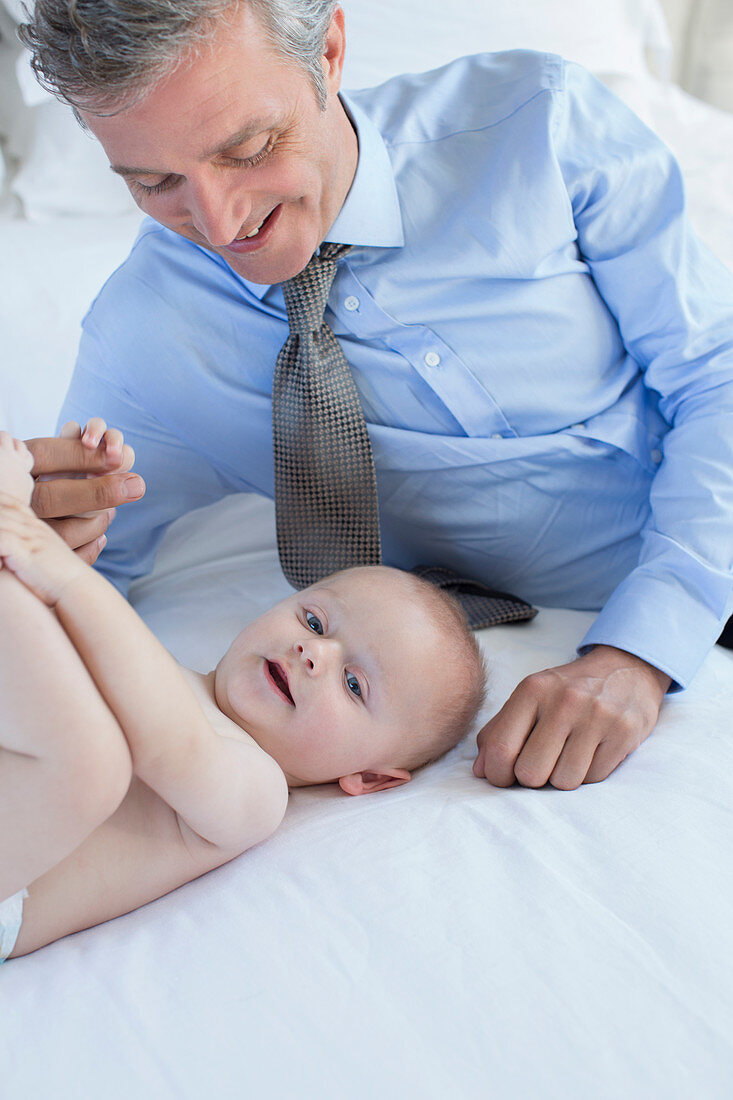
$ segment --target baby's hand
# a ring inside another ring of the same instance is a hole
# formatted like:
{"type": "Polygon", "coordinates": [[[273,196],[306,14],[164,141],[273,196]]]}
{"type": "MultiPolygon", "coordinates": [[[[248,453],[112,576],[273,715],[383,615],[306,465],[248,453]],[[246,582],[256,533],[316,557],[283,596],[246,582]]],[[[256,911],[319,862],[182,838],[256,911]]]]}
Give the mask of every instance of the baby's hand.
{"type": "Polygon", "coordinates": [[[38,518],[29,506],[10,494],[0,491],[0,568],[11,572],[49,607],[55,607],[65,589],[89,568],[46,523],[38,518]]]}
{"type": "Polygon", "coordinates": [[[104,453],[110,468],[121,465],[123,457],[123,434],[117,429],[107,428],[105,421],[100,418],[93,418],[88,421],[83,430],[74,422],[69,422],[62,427],[59,434],[65,438],[80,438],[83,447],[91,451],[99,449],[100,453],[104,453]]]}
{"type": "Polygon", "coordinates": [[[33,463],[33,458],[30,452],[22,441],[15,439],[6,431],[0,431],[0,491],[26,504],[30,501],[34,483],[30,473],[33,463]]]}

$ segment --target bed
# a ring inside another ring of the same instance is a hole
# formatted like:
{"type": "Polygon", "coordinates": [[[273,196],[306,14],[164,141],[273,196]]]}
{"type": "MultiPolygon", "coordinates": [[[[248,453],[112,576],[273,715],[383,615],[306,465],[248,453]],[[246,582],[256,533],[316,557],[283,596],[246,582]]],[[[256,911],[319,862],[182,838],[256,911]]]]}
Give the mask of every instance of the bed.
{"type": "MultiPolygon", "coordinates": [[[[2,1100],[233,1097],[282,1098],[541,1098],[545,1100],[722,1100],[733,1093],[733,829],[733,653],[716,646],[688,691],[667,699],[656,731],[606,782],[571,791],[492,788],[472,775],[472,736],[403,788],[352,800],[330,785],[293,792],[283,826],[270,841],[142,909],[0,967],[0,1094],[2,1100]]],[[[726,5],[649,0],[519,0],[478,14],[470,0],[453,0],[448,17],[409,0],[345,2],[352,52],[344,83],[363,86],[396,71],[428,68],[460,53],[525,45],[556,50],[587,64],[634,107],[677,153],[686,172],[694,224],[727,264],[733,262],[733,92],[727,75],[733,58],[733,24],[726,5]]],[[[9,34],[18,5],[8,0],[0,18],[0,128],[5,176],[0,221],[0,425],[24,437],[51,433],[73,361],[79,321],[97,288],[128,250],[139,218],[67,111],[34,88],[9,34]]],[[[152,629],[182,662],[203,671],[211,668],[243,623],[290,591],[277,564],[272,504],[261,498],[238,496],[182,518],[168,531],[152,575],[136,583],[131,598],[152,629]]],[[[533,622],[480,633],[491,671],[486,720],[526,674],[570,659],[593,617],[587,612],[543,608],[533,622]]]]}

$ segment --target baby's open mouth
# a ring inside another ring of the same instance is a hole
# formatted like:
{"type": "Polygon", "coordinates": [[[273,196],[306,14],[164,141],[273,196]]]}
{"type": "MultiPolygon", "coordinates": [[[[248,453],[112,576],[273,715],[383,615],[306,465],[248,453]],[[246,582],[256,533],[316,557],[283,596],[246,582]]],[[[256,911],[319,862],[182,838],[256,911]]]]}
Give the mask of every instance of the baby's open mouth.
{"type": "Polygon", "coordinates": [[[279,692],[286,700],[290,705],[295,706],[294,701],[289,689],[289,685],[287,675],[285,670],[281,665],[274,661],[266,660],[266,667],[268,676],[279,692]]]}

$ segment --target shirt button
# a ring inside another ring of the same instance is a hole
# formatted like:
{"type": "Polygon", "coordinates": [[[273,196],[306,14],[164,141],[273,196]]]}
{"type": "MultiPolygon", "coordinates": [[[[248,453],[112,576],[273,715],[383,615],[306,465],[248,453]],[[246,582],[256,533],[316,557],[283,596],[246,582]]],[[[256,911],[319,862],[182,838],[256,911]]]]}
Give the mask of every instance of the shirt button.
{"type": "Polygon", "coordinates": [[[653,449],[650,456],[653,463],[657,464],[661,463],[663,456],[662,452],[657,449],[653,449]]]}
{"type": "Polygon", "coordinates": [[[437,367],[440,363],[440,357],[437,353],[433,352],[429,352],[425,355],[424,360],[427,366],[432,368],[437,367]]]}
{"type": "Polygon", "coordinates": [[[502,433],[500,432],[494,432],[496,433],[492,433],[491,438],[494,439],[502,439],[504,438],[502,433]]]}
{"type": "Polygon", "coordinates": [[[360,303],[359,299],[354,296],[347,296],[344,302],[345,309],[351,312],[358,310],[360,303]]]}
{"type": "Polygon", "coordinates": [[[584,430],[586,427],[586,423],[582,422],[580,422],[573,425],[572,426],[572,430],[584,430]]]}

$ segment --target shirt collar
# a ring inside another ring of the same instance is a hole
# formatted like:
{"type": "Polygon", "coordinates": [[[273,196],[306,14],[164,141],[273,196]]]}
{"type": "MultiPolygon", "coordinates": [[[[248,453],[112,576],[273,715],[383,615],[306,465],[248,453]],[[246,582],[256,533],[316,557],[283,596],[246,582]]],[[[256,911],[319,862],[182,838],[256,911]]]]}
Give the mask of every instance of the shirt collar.
{"type": "Polygon", "coordinates": [[[341,101],[356,130],[359,144],[359,155],[354,179],[339,214],[325,239],[338,243],[376,247],[401,247],[404,243],[401,212],[391,163],[382,136],[374,123],[352,99],[342,94],[341,101]]]}
{"type": "MultiPolygon", "coordinates": [[[[340,99],[355,128],[359,144],[359,153],[354,179],[339,214],[326,236],[326,240],[350,245],[373,247],[401,247],[404,243],[402,219],[391,162],[382,136],[374,123],[349,96],[341,92],[340,99]]],[[[262,300],[269,289],[269,285],[253,283],[238,275],[245,287],[258,299],[262,300]]]]}

